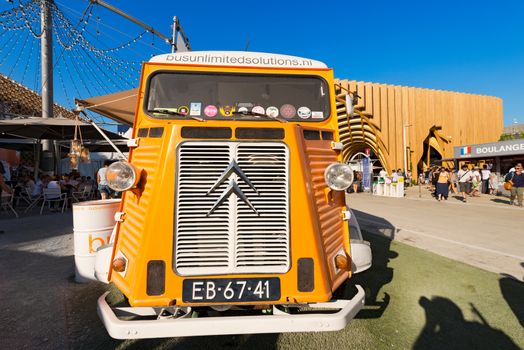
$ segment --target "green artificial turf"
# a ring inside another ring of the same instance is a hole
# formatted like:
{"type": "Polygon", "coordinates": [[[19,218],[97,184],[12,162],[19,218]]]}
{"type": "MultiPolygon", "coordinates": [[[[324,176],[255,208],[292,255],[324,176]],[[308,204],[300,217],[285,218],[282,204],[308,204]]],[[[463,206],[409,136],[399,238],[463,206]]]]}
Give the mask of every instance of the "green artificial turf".
{"type": "Polygon", "coordinates": [[[281,334],[278,341],[280,349],[396,349],[518,349],[524,347],[524,284],[509,277],[487,272],[447,258],[375,235],[365,234],[365,239],[371,242],[373,254],[373,265],[371,269],[356,276],[337,293],[337,297],[343,297],[353,284],[359,284],[366,289],[366,305],[357,318],[342,331],[331,333],[281,334]]]}

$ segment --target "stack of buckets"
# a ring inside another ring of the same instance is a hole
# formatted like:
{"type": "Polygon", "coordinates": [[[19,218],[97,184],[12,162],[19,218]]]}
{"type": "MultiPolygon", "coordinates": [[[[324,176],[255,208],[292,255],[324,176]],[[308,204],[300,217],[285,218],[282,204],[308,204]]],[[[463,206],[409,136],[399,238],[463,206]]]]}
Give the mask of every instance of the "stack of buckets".
{"type": "Polygon", "coordinates": [[[104,200],[89,201],[73,204],[74,247],[75,271],[75,281],[81,283],[86,283],[92,281],[97,281],[95,274],[95,263],[96,253],[99,248],[110,243],[112,233],[115,226],[114,214],[119,210],[121,199],[110,199],[104,200]]]}

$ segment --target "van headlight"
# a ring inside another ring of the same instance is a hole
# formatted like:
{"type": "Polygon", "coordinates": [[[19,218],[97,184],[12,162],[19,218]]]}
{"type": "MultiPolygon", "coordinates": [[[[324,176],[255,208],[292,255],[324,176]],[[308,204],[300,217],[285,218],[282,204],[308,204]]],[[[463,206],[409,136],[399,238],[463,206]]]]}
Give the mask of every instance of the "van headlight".
{"type": "Polygon", "coordinates": [[[134,166],[129,163],[125,161],[119,161],[111,164],[108,168],[106,175],[108,186],[115,191],[120,192],[128,190],[136,186],[139,179],[137,170],[134,166]]]}
{"type": "Polygon", "coordinates": [[[353,182],[354,178],[353,171],[349,165],[342,163],[333,163],[327,167],[324,174],[325,180],[327,184],[331,189],[339,191],[343,191],[350,187],[353,182]]]}

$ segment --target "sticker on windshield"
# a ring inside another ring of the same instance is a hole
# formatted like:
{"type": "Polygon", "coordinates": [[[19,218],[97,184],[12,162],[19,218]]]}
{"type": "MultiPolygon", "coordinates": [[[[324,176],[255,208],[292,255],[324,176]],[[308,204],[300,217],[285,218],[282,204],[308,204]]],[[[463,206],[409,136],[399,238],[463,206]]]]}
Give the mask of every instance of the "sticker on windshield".
{"type": "Polygon", "coordinates": [[[298,116],[303,119],[307,119],[307,118],[311,117],[311,111],[308,107],[302,106],[304,107],[300,107],[297,112],[298,116]]]}
{"type": "Polygon", "coordinates": [[[311,114],[312,118],[315,119],[323,119],[324,116],[322,111],[313,111],[311,114]]]}
{"type": "Polygon", "coordinates": [[[200,103],[199,103],[194,102],[190,103],[190,116],[200,116],[201,114],[201,108],[202,104],[200,103]]]}
{"type": "Polygon", "coordinates": [[[238,103],[237,106],[239,112],[241,108],[246,108],[246,110],[252,109],[254,105],[252,104],[254,103],[238,103]]]}
{"type": "Polygon", "coordinates": [[[221,115],[226,116],[232,116],[233,112],[235,112],[235,107],[231,105],[220,106],[220,111],[221,115]]]}
{"type": "Polygon", "coordinates": [[[265,114],[265,109],[261,106],[255,106],[254,108],[253,106],[252,112],[258,114],[265,114]]]}
{"type": "Polygon", "coordinates": [[[178,113],[185,115],[187,115],[189,112],[189,107],[187,106],[180,106],[178,109],[178,113]]]}
{"type": "Polygon", "coordinates": [[[248,113],[249,111],[247,107],[239,107],[238,110],[239,113],[248,113]]]}
{"type": "Polygon", "coordinates": [[[217,107],[213,105],[207,105],[204,110],[204,114],[208,117],[214,117],[217,115],[218,111],[217,107]]]}
{"type": "Polygon", "coordinates": [[[293,105],[289,104],[285,104],[281,106],[280,110],[280,114],[285,118],[290,119],[288,118],[293,118],[296,114],[296,109],[293,105]]]}
{"type": "Polygon", "coordinates": [[[274,106],[271,106],[266,109],[266,115],[272,118],[274,118],[278,117],[279,113],[279,109],[278,108],[274,106]]]}

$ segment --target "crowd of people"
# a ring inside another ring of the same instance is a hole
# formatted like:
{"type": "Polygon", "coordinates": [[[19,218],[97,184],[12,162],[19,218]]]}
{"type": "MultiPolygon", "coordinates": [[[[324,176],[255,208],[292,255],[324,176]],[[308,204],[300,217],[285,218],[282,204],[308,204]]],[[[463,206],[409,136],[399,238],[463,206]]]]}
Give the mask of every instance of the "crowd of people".
{"type": "MultiPolygon", "coordinates": [[[[492,164],[483,164],[481,168],[479,165],[471,166],[464,164],[458,171],[444,167],[435,167],[428,169],[419,175],[419,183],[426,184],[432,189],[434,196],[438,201],[447,200],[450,194],[460,194],[463,202],[467,202],[469,197],[478,197],[483,194],[494,195],[500,195],[502,182],[500,174],[496,172],[492,171],[492,164]]],[[[522,193],[524,189],[524,175],[515,177],[513,188],[510,192],[510,203],[511,205],[517,197],[517,205],[522,206],[522,193]]],[[[511,169],[504,179],[504,181],[511,181],[511,178],[516,174],[518,169],[522,174],[522,164],[518,163],[515,167],[511,169]]]]}
{"type": "MultiPolygon", "coordinates": [[[[66,198],[73,199],[77,201],[101,198],[106,199],[116,195],[107,185],[105,173],[111,162],[106,160],[103,167],[97,173],[95,178],[88,176],[83,176],[77,171],[73,170],[72,172],[59,176],[51,174],[41,174],[35,179],[34,174],[29,170],[30,168],[21,166],[14,171],[6,168],[4,164],[0,163],[0,194],[5,200],[10,199],[13,195],[13,207],[23,204],[28,204],[43,197],[44,189],[60,189],[59,193],[66,194],[66,198]]],[[[52,211],[57,210],[58,203],[52,203],[52,211]]]]}

